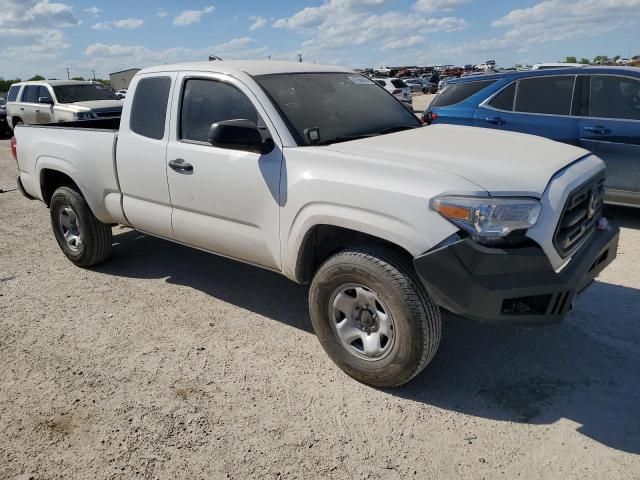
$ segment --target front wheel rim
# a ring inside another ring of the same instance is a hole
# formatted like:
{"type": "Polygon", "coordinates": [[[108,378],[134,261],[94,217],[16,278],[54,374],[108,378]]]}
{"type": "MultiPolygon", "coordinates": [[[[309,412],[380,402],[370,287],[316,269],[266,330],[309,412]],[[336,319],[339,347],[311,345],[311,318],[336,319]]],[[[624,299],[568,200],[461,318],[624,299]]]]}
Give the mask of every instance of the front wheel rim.
{"type": "Polygon", "coordinates": [[[329,317],[333,331],[343,347],[354,356],[369,361],[377,361],[387,356],[393,347],[395,336],[395,324],[389,308],[378,294],[366,286],[359,284],[345,284],[335,289],[329,300],[329,317]]]}
{"type": "Polygon", "coordinates": [[[69,206],[64,206],[60,212],[59,217],[59,229],[61,234],[69,249],[74,253],[78,253],[81,251],[83,244],[81,231],[77,216],[73,209],[69,206]]]}

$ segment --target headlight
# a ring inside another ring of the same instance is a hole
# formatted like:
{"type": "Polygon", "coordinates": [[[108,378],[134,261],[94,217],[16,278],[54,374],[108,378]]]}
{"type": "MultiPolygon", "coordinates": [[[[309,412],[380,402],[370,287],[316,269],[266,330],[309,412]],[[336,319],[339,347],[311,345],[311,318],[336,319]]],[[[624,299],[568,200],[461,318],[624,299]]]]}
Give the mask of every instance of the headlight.
{"type": "Polygon", "coordinates": [[[88,120],[96,118],[96,115],[92,112],[78,112],[73,114],[74,119],[79,120],[88,120]]]}
{"type": "Polygon", "coordinates": [[[475,240],[481,243],[490,244],[501,243],[512,232],[527,230],[536,224],[541,210],[541,206],[538,200],[522,198],[503,198],[443,196],[435,198],[432,202],[432,208],[460,228],[466,231],[475,240]]]}

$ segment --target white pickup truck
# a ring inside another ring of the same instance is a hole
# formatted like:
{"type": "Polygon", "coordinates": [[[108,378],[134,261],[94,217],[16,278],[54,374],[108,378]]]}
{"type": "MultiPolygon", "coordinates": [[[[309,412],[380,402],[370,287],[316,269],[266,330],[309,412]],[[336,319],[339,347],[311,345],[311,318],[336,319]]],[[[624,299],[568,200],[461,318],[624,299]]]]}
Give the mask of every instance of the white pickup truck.
{"type": "Polygon", "coordinates": [[[476,320],[528,325],[559,322],[571,308],[575,297],[616,255],[619,230],[603,218],[604,163],[585,150],[528,135],[445,125],[422,128],[419,120],[379,85],[352,71],[337,67],[278,62],[214,62],[145,68],[134,77],[121,119],[91,120],[52,126],[18,126],[13,146],[19,169],[18,186],[27,197],[41,200],[49,207],[53,232],[64,254],[78,266],[89,267],[109,257],[113,224],[123,224],[149,234],[279,272],[295,282],[310,283],[309,308],[315,332],[330,357],[352,377],[374,386],[394,386],[409,381],[434,358],[441,336],[441,308],[476,320]]]}

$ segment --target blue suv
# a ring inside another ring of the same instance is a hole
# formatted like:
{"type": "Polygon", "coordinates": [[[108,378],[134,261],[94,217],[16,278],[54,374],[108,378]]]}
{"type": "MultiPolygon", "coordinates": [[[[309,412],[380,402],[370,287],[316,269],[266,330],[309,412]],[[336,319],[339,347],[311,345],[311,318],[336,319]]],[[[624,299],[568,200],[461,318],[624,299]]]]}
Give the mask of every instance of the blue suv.
{"type": "Polygon", "coordinates": [[[446,123],[513,131],[537,135],[582,147],[594,153],[604,160],[607,166],[606,199],[608,203],[640,207],[640,68],[628,67],[586,67],[526,71],[464,77],[449,82],[424,113],[423,120],[427,123],[446,123]]]}

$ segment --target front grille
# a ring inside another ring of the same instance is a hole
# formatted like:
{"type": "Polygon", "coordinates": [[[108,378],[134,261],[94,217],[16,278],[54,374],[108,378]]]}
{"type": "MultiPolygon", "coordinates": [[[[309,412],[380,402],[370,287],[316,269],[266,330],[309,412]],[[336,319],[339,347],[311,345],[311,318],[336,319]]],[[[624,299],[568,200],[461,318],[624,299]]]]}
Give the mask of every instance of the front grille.
{"type": "Polygon", "coordinates": [[[605,180],[604,175],[599,175],[579,187],[569,195],[555,233],[554,244],[559,254],[564,257],[568,256],[578,249],[594,230],[598,221],[602,215],[604,200],[604,186],[605,180]]]}
{"type": "Polygon", "coordinates": [[[95,115],[100,118],[120,117],[122,112],[120,108],[115,110],[102,110],[94,111],[95,115]]]}

